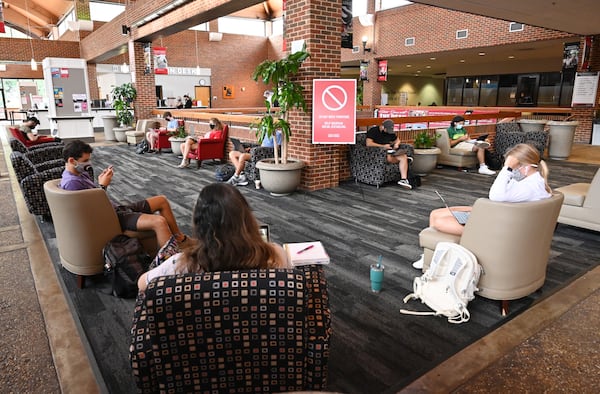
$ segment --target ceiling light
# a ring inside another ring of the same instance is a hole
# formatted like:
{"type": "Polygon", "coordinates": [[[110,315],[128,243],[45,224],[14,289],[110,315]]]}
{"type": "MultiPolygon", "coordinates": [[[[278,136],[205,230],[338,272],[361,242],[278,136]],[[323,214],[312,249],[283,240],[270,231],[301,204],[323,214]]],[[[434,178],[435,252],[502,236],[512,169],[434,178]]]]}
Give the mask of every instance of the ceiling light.
{"type": "Polygon", "coordinates": [[[484,52],[479,52],[478,55],[480,56],[484,56],[487,54],[484,52]]]}
{"type": "Polygon", "coordinates": [[[507,57],[510,59],[514,59],[516,57],[512,55],[511,55],[507,57]]]}
{"type": "Polygon", "coordinates": [[[421,70],[417,70],[417,73],[421,73],[421,70]]]}
{"type": "Polygon", "coordinates": [[[407,64],[407,65],[405,66],[409,68],[413,66],[411,64],[407,64]]]}
{"type": "Polygon", "coordinates": [[[429,69],[432,67],[429,65],[427,65],[426,68],[429,69]]]}
{"type": "Polygon", "coordinates": [[[430,57],[429,59],[433,61],[434,60],[436,60],[436,57],[430,57]]]}
{"type": "Polygon", "coordinates": [[[464,59],[460,59],[460,62],[463,63],[466,61],[464,59]]]}

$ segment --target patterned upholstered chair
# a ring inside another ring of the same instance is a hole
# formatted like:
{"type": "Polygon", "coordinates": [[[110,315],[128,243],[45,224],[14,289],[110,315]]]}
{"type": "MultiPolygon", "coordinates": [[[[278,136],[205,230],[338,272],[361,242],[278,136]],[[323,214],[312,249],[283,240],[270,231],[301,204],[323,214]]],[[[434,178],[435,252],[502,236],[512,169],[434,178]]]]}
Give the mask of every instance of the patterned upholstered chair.
{"type": "Polygon", "coordinates": [[[53,159],[62,158],[62,151],[65,145],[61,142],[47,143],[40,145],[35,145],[30,147],[26,147],[22,142],[14,138],[9,138],[9,143],[11,147],[12,151],[17,152],[26,153],[35,151],[44,156],[44,161],[48,161],[53,159]]]}
{"type": "Polygon", "coordinates": [[[63,170],[65,164],[64,159],[60,158],[52,159],[48,159],[48,157],[43,150],[36,150],[25,153],[22,153],[14,150],[10,155],[11,162],[16,174],[18,182],[20,182],[26,177],[52,168],[61,167],[63,170]]]}
{"type": "Polygon", "coordinates": [[[278,269],[219,272],[181,275],[157,278],[150,283],[145,293],[138,296],[134,313],[130,356],[133,372],[139,391],[143,393],[168,392],[194,393],[319,391],[326,386],[330,336],[331,332],[327,287],[322,266],[306,266],[291,270],[278,269]]]}
{"type": "MultiPolygon", "coordinates": [[[[366,133],[358,133],[356,136],[356,144],[350,146],[350,166],[352,177],[358,182],[379,186],[388,182],[397,181],[401,179],[399,168],[397,164],[388,163],[386,159],[387,154],[385,150],[378,147],[366,147],[366,133]]],[[[406,149],[409,157],[413,156],[414,150],[412,146],[407,144],[402,144],[401,148],[406,149]]]]}
{"type": "Polygon", "coordinates": [[[534,131],[522,132],[518,122],[513,121],[509,122],[505,122],[496,124],[495,150],[501,157],[503,162],[505,152],[512,147],[520,143],[528,143],[536,147],[540,153],[540,157],[543,157],[548,141],[548,133],[545,131],[534,131]]]}
{"type": "Polygon", "coordinates": [[[49,169],[29,175],[22,179],[20,182],[21,189],[29,212],[34,215],[41,215],[43,219],[51,219],[51,212],[43,188],[44,183],[50,180],[61,178],[62,173],[64,169],[64,163],[63,166],[49,169]]]}

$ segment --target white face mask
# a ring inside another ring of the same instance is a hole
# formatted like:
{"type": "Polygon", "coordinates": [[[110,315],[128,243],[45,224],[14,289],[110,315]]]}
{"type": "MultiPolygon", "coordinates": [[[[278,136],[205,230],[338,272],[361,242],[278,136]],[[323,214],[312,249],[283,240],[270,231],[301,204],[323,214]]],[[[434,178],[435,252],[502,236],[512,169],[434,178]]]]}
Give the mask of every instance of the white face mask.
{"type": "Polygon", "coordinates": [[[457,123],[455,128],[458,130],[462,129],[463,128],[463,124],[459,124],[461,123],[458,124],[457,123]]]}
{"type": "Polygon", "coordinates": [[[89,167],[91,167],[91,161],[81,162],[77,162],[76,160],[76,164],[74,166],[75,170],[80,173],[86,172],[89,167]]]}

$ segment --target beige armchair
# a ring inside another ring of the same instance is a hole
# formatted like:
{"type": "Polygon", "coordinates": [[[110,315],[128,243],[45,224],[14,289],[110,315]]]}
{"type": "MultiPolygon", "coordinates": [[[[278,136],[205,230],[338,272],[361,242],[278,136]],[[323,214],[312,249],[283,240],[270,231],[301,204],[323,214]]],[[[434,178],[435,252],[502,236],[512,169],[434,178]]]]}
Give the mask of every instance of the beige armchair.
{"type": "Polygon", "coordinates": [[[577,183],[555,189],[564,194],[565,198],[558,219],[559,223],[580,227],[596,231],[600,231],[600,170],[598,170],[595,175],[591,183],[577,183]]]}
{"type": "Polygon", "coordinates": [[[478,159],[476,153],[457,149],[451,147],[447,129],[436,129],[436,134],[440,135],[436,140],[436,146],[442,151],[438,156],[437,165],[445,165],[457,167],[460,169],[474,167],[478,165],[478,159]]]}
{"type": "MultiPolygon", "coordinates": [[[[105,191],[99,188],[77,191],[67,191],[60,188],[60,178],[45,182],[44,187],[44,192],[46,196],[52,217],[56,235],[61,264],[66,270],[77,275],[78,285],[82,289],[84,282],[84,276],[102,273],[104,264],[102,249],[110,239],[122,232],[117,216],[105,191]]],[[[134,232],[126,231],[125,235],[140,238],[146,251],[153,256],[157,250],[157,244],[154,232],[134,232]]]]}
{"type": "Polygon", "coordinates": [[[479,290],[477,294],[485,298],[502,301],[502,313],[506,314],[508,310],[508,301],[527,296],[544,285],[551,243],[561,205],[563,201],[563,194],[556,192],[551,198],[534,202],[514,203],[503,203],[481,198],[475,202],[462,236],[458,236],[442,233],[430,227],[422,230],[419,236],[420,246],[424,248],[424,270],[429,266],[433,252],[438,242],[443,241],[455,242],[465,247],[475,255],[483,269],[478,286],[479,290]]]}

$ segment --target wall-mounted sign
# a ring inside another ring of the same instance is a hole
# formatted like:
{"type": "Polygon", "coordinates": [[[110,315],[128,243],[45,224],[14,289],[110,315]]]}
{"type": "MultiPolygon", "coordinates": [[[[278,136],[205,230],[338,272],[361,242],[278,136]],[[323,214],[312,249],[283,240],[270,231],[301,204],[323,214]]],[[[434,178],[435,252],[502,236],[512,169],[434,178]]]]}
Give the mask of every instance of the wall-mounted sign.
{"type": "Polygon", "coordinates": [[[312,122],[313,128],[312,132],[314,144],[322,143],[327,144],[355,144],[356,102],[356,79],[325,79],[319,80],[315,79],[313,82],[313,117],[312,122]]]}
{"type": "Polygon", "coordinates": [[[595,102],[599,78],[599,72],[582,72],[576,74],[573,90],[571,106],[593,106],[595,102]]]}
{"type": "Polygon", "coordinates": [[[378,76],[377,80],[380,81],[387,81],[388,67],[388,61],[386,60],[379,60],[378,65],[378,76]]]}
{"type": "Polygon", "coordinates": [[[154,69],[155,74],[168,74],[168,64],[166,52],[166,47],[153,47],[154,59],[154,69]]]}

